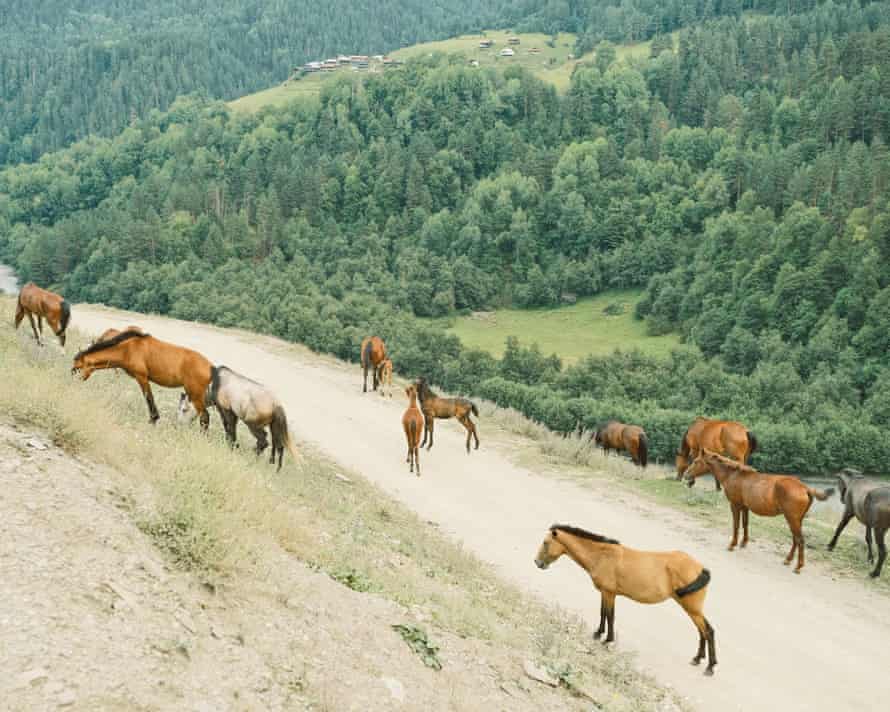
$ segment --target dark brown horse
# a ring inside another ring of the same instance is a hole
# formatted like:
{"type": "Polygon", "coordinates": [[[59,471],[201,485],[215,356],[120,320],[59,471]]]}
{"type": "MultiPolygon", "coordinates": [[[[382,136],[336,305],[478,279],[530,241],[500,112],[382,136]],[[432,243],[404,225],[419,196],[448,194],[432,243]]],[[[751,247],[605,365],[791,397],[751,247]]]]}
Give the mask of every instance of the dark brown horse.
{"type": "Polygon", "coordinates": [[[730,503],[733,517],[733,536],[728,550],[733,551],[738,542],[738,532],[740,516],[743,522],[744,536],[740,547],[745,547],[749,540],[748,525],[748,510],[762,516],[784,515],[792,534],[792,547],[784,562],[787,566],[793,559],[796,549],[798,553],[798,562],[794,572],[799,573],[804,564],[804,539],[802,531],[802,522],[814,499],[824,501],[833,493],[833,489],[823,491],[807,486],[795,476],[760,473],[753,468],[704,448],[687,470],[684,476],[691,487],[695,478],[709,472],[719,479],[724,489],[724,493],[730,503]]]}
{"type": "Polygon", "coordinates": [[[151,391],[150,382],[168,388],[183,387],[198,414],[202,427],[206,429],[209,423],[209,416],[205,404],[205,394],[211,380],[212,364],[198,352],[159,340],[141,331],[127,330],[110,339],[97,342],[80,352],[74,358],[72,373],[79,373],[85,382],[95,370],[120,368],[138,382],[147,403],[151,422],[156,422],[160,418],[151,391]]]}
{"type": "MultiPolygon", "coordinates": [[[[754,435],[742,424],[736,421],[713,420],[699,416],[687,430],[683,437],[676,457],[677,479],[681,480],[692,459],[693,461],[704,448],[729,457],[743,464],[748,464],[750,456],[756,449],[758,444],[754,435]]],[[[715,487],[719,491],[721,487],[719,480],[715,476],[715,487]]]]}
{"type": "Polygon", "coordinates": [[[470,413],[479,416],[478,410],[475,404],[464,398],[444,398],[437,395],[430,389],[424,377],[417,379],[416,385],[418,397],[425,422],[423,440],[420,447],[425,447],[429,435],[428,451],[433,445],[433,435],[435,419],[448,419],[454,417],[464,426],[467,432],[466,449],[469,454],[471,438],[475,438],[475,449],[479,448],[479,440],[475,425],[470,417],[470,413]]]}
{"type": "Polygon", "coordinates": [[[373,390],[377,390],[379,383],[379,368],[383,361],[387,359],[387,353],[384,341],[379,336],[373,336],[363,339],[360,350],[361,364],[363,371],[364,379],[363,392],[367,392],[367,379],[369,368],[372,372],[373,390]]]}
{"type": "Polygon", "coordinates": [[[71,313],[69,305],[62,296],[38,287],[30,281],[23,287],[18,296],[15,318],[15,328],[18,328],[25,315],[28,316],[36,340],[42,345],[43,320],[44,317],[64,348],[66,341],[66,330],[69,324],[71,313]],[[38,321],[35,326],[35,315],[38,321]]]}
{"type": "Polygon", "coordinates": [[[861,473],[849,470],[837,474],[839,485],[839,494],[845,508],[842,518],[828,546],[829,551],[833,550],[841,533],[854,516],[865,525],[869,564],[875,560],[872,548],[872,531],[874,531],[878,552],[878,561],[870,576],[874,578],[879,576],[886,557],[885,535],[890,526],[890,485],[885,481],[864,478],[861,473]]]}
{"type": "Polygon", "coordinates": [[[410,466],[410,472],[414,471],[415,463],[417,470],[417,476],[420,477],[419,450],[420,435],[424,424],[424,417],[417,405],[417,391],[416,386],[410,385],[405,389],[409,399],[409,405],[402,417],[402,424],[406,437],[408,449],[407,461],[410,466]]]}
{"type": "Polygon", "coordinates": [[[595,443],[607,453],[611,450],[625,451],[629,453],[634,464],[644,468],[647,466],[648,454],[646,433],[640,426],[629,425],[616,421],[610,421],[595,432],[593,436],[595,443]]]}
{"type": "Polygon", "coordinates": [[[710,572],[688,554],[678,551],[656,552],[641,551],[622,546],[618,541],[571,526],[554,524],[550,528],[535,558],[535,564],[542,570],[565,554],[586,571],[601,594],[600,624],[593,636],[598,640],[609,626],[605,644],[614,640],[614,617],[616,596],[624,596],[645,604],[654,604],[672,598],[683,608],[699,631],[699,647],[691,663],[697,666],[704,657],[707,645],[708,663],[705,674],[712,675],[716,661],[714,629],[703,615],[703,606],[710,578],[710,572]]]}

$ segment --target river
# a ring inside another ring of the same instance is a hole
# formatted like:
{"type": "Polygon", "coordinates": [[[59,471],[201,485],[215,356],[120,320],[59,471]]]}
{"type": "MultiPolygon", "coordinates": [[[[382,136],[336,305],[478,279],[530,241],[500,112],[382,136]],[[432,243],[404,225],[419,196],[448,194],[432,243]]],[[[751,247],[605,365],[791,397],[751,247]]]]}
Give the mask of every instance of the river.
{"type": "Polygon", "coordinates": [[[19,288],[16,276],[12,268],[6,265],[0,264],[0,293],[17,294],[19,288]]]}

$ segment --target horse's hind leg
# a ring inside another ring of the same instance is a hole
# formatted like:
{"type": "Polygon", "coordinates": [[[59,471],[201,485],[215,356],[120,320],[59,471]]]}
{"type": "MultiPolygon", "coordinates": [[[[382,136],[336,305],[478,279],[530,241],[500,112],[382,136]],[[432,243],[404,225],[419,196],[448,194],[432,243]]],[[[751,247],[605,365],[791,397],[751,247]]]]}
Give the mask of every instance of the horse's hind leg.
{"type": "Polygon", "coordinates": [[[602,592],[603,600],[603,604],[605,608],[608,630],[606,638],[603,642],[605,644],[615,641],[614,621],[615,607],[615,602],[616,594],[612,593],[602,592]]]}
{"type": "Polygon", "coordinates": [[[831,552],[835,547],[839,537],[842,532],[854,515],[852,511],[845,511],[843,516],[827,548],[831,552]]]}
{"type": "Polygon", "coordinates": [[[677,600],[687,613],[699,632],[699,645],[695,656],[691,661],[691,665],[698,665],[705,656],[706,646],[708,655],[708,665],[705,671],[705,675],[712,675],[714,667],[717,663],[716,659],[714,630],[701,611],[701,606],[703,602],[703,592],[697,592],[690,596],[677,600]]]}
{"type": "Polygon", "coordinates": [[[794,572],[799,573],[804,564],[804,540],[802,532],[802,515],[799,520],[796,520],[786,514],[786,519],[792,534],[793,543],[790,551],[784,562],[785,565],[790,564],[794,557],[795,551],[797,551],[798,557],[798,562],[794,572]]]}
{"type": "Polygon", "coordinates": [[[870,573],[870,577],[877,578],[880,574],[887,555],[886,545],[885,542],[886,528],[880,528],[875,527],[875,537],[878,550],[878,557],[875,569],[870,573]]]}
{"type": "Polygon", "coordinates": [[[424,438],[424,442],[426,442],[426,435],[429,434],[429,443],[427,447],[427,451],[431,449],[433,445],[433,435],[435,418],[431,416],[426,422],[424,438]]]}
{"type": "Polygon", "coordinates": [[[749,540],[749,531],[748,527],[749,521],[749,511],[747,508],[743,508],[741,512],[743,531],[743,537],[742,541],[740,545],[743,549],[748,544],[749,540]]]}
{"type": "Polygon", "coordinates": [[[469,418],[466,416],[462,416],[458,421],[466,428],[466,450],[469,455],[471,449],[472,429],[472,425],[469,421],[469,418]]]}
{"type": "Polygon", "coordinates": [[[872,529],[870,525],[866,525],[866,532],[865,537],[867,545],[868,559],[867,558],[868,563],[872,563],[874,561],[874,557],[872,545],[872,529]]]}
{"type": "Polygon", "coordinates": [[[605,631],[606,627],[606,620],[607,616],[606,614],[605,599],[601,595],[600,621],[597,629],[594,633],[594,639],[599,640],[602,636],[605,631]]]}

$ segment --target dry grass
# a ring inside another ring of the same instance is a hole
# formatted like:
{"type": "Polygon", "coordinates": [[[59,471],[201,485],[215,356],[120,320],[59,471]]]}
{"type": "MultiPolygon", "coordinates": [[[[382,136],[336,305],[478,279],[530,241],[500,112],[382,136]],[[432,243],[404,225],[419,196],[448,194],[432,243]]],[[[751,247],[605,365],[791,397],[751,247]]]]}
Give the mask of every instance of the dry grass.
{"type": "Polygon", "coordinates": [[[236,576],[261,576],[273,559],[263,556],[270,539],[287,552],[358,591],[370,591],[420,612],[434,627],[513,650],[547,663],[566,685],[597,689],[598,698],[609,700],[608,709],[652,709],[673,696],[636,671],[627,656],[590,645],[590,631],[579,619],[545,606],[498,579],[488,567],[358,475],[347,471],[305,447],[300,462],[286,461],[281,474],[246,451],[230,452],[215,419],[208,437],[195,428],[175,424],[176,392],[155,389],[162,420],[150,427],[141,394],[129,377],[99,372],[85,384],[69,375],[71,353],[87,341],[75,332],[69,336],[68,354],[63,356],[56,345],[39,348],[22,332],[17,335],[10,329],[12,301],[0,297],[0,363],[4,364],[0,387],[0,410],[7,418],[43,429],[56,444],[79,457],[106,464],[121,474],[120,488],[141,528],[179,565],[217,586],[236,576]]]}

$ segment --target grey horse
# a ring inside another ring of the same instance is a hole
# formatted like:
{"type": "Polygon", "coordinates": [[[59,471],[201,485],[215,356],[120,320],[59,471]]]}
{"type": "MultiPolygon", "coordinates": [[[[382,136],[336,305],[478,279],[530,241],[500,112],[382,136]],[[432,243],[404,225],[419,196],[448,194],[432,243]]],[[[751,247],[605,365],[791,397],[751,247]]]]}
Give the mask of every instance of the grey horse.
{"type": "Polygon", "coordinates": [[[842,531],[854,516],[866,526],[866,542],[868,550],[868,561],[873,563],[872,536],[873,532],[878,551],[878,561],[870,576],[874,578],[880,575],[886,556],[885,534],[890,527],[890,486],[887,482],[865,478],[859,471],[848,468],[837,474],[840,498],[845,507],[843,516],[828,546],[829,551],[833,550],[842,531]]]}

